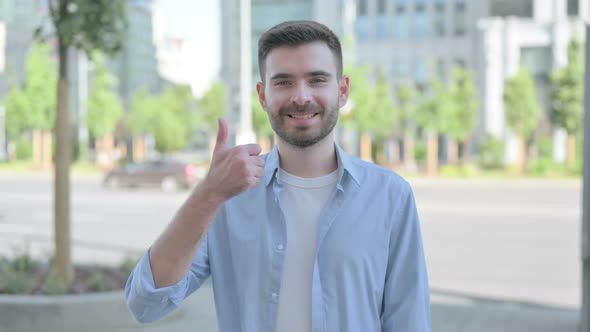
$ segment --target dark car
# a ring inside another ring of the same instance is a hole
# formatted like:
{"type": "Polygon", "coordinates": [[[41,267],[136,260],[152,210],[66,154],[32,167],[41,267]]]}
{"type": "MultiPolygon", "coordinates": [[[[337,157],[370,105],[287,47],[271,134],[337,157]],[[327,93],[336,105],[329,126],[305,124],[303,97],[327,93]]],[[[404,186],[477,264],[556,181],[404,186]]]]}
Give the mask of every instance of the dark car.
{"type": "Polygon", "coordinates": [[[109,171],[105,176],[104,181],[104,185],[111,188],[121,187],[150,186],[158,186],[163,190],[167,192],[175,191],[179,188],[190,188],[202,178],[202,172],[193,164],[177,160],[159,159],[136,163],[131,163],[119,168],[109,171]]]}

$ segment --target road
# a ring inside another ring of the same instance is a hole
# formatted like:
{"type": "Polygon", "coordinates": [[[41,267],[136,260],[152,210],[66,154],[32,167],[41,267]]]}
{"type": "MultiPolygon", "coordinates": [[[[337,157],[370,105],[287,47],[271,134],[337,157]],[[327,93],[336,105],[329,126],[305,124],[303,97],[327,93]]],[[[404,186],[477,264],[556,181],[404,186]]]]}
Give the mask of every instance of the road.
{"type": "MultiPolygon", "coordinates": [[[[441,321],[455,316],[465,320],[461,303],[470,303],[471,307],[479,306],[482,319],[492,319],[487,310],[498,313],[498,302],[508,312],[515,313],[514,307],[523,308],[523,319],[546,325],[539,319],[544,317],[554,322],[562,316],[571,325],[581,301],[580,296],[581,270],[580,257],[581,203],[581,182],[572,180],[475,180],[409,179],[414,189],[421,218],[422,229],[434,303],[444,303],[445,310],[433,310],[433,320],[441,321]],[[547,316],[543,310],[553,310],[555,316],[547,316]],[[524,312],[529,309],[538,316],[524,312]]],[[[101,261],[115,263],[127,254],[138,255],[146,249],[164,228],[186,196],[187,192],[168,194],[152,189],[105,190],[97,177],[79,176],[74,178],[72,186],[72,236],[75,244],[74,259],[80,261],[101,261]]],[[[52,181],[48,175],[14,175],[0,174],[0,252],[7,253],[26,243],[33,255],[47,255],[52,249],[52,181]]],[[[477,319],[478,315],[469,314],[472,321],[477,319]]]]}

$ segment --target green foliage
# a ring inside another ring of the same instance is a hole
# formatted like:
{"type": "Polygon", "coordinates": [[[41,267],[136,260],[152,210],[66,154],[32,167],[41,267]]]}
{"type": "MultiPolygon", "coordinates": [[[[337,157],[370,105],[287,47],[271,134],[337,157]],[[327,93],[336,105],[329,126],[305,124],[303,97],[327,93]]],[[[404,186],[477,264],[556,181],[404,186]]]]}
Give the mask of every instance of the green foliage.
{"type": "Polygon", "coordinates": [[[446,123],[445,133],[449,135],[453,138],[461,142],[465,141],[471,134],[476,124],[478,107],[477,91],[473,80],[472,73],[461,67],[457,67],[453,69],[452,81],[449,90],[451,101],[451,106],[448,114],[445,118],[445,125],[446,123]]]}
{"type": "Polygon", "coordinates": [[[26,134],[20,134],[16,139],[16,141],[14,141],[15,147],[15,158],[18,160],[30,160],[32,157],[33,151],[32,145],[32,141],[30,140],[26,134]]]}
{"type": "MultiPolygon", "coordinates": [[[[225,88],[223,84],[219,82],[216,82],[210,87],[198,101],[198,106],[199,118],[202,124],[201,127],[205,127],[212,131],[217,129],[217,119],[225,114],[225,88]]],[[[254,108],[254,100],[252,104],[254,108]]]]}
{"type": "Polygon", "coordinates": [[[446,165],[441,167],[439,173],[441,176],[450,177],[470,177],[477,176],[479,172],[477,166],[469,163],[465,163],[458,165],[446,165]]]}
{"type": "Polygon", "coordinates": [[[27,61],[25,82],[23,86],[12,88],[6,98],[6,111],[8,136],[14,139],[28,129],[49,129],[53,128],[55,116],[56,97],[55,94],[55,85],[57,81],[57,74],[54,65],[51,60],[49,46],[45,44],[34,43],[32,47],[27,61]]]}
{"type": "Polygon", "coordinates": [[[127,27],[126,5],[127,1],[99,1],[77,0],[50,0],[49,5],[51,16],[57,36],[63,45],[86,51],[89,54],[96,50],[100,50],[106,53],[112,53],[117,51],[121,48],[124,35],[122,32],[127,27]]]}
{"type": "Polygon", "coordinates": [[[515,130],[517,134],[521,135],[527,141],[533,130],[537,127],[540,109],[536,93],[535,84],[533,79],[529,72],[522,64],[517,74],[512,78],[507,80],[505,84],[504,95],[504,102],[507,122],[508,126],[515,130]]]}
{"type": "Polygon", "coordinates": [[[131,111],[129,117],[129,127],[134,135],[145,134],[150,134],[154,136],[156,144],[155,145],[156,150],[164,153],[179,150],[187,145],[190,137],[191,131],[198,126],[198,118],[195,106],[196,102],[192,96],[190,88],[186,86],[176,86],[166,89],[162,94],[155,96],[149,94],[144,91],[139,91],[133,96],[131,104],[131,111]]]}
{"type": "Polygon", "coordinates": [[[252,118],[254,131],[256,132],[257,136],[270,137],[274,135],[274,132],[270,123],[267,113],[263,109],[258,99],[258,95],[255,90],[252,95],[252,118]]]}
{"type": "Polygon", "coordinates": [[[93,57],[94,68],[93,73],[93,80],[88,99],[87,125],[92,135],[98,138],[100,138],[113,133],[123,113],[123,107],[116,92],[116,78],[108,71],[100,54],[95,53],[93,57]]]}
{"type": "Polygon", "coordinates": [[[59,279],[52,275],[46,279],[46,280],[42,288],[42,290],[43,294],[50,295],[62,295],[66,293],[67,292],[67,288],[64,282],[60,281],[59,279]]]}
{"type": "Polygon", "coordinates": [[[397,99],[398,105],[400,112],[400,122],[404,124],[415,121],[416,112],[417,106],[417,99],[418,93],[414,87],[410,85],[405,84],[398,87],[397,92],[397,99]]]}
{"type": "Polygon", "coordinates": [[[32,276],[24,271],[20,271],[9,268],[0,271],[0,288],[6,293],[10,294],[14,294],[27,293],[31,291],[34,286],[34,280],[32,276]]]}
{"type": "Polygon", "coordinates": [[[399,111],[395,106],[392,94],[392,90],[383,73],[379,72],[375,84],[371,86],[368,67],[351,67],[347,69],[350,79],[350,99],[353,105],[351,112],[351,121],[361,133],[371,133],[378,137],[382,137],[389,136],[392,132],[395,124],[399,118],[399,111]]]}
{"type": "Polygon", "coordinates": [[[128,124],[133,135],[137,135],[146,134],[152,132],[152,126],[156,120],[158,109],[158,102],[157,98],[149,94],[144,90],[140,90],[135,92],[132,98],[128,124]]]}
{"type": "Polygon", "coordinates": [[[120,270],[124,271],[127,275],[131,274],[131,273],[135,267],[138,261],[137,259],[130,257],[125,257],[119,265],[120,270]]]}
{"type": "Polygon", "coordinates": [[[538,147],[538,154],[537,158],[530,163],[528,170],[529,174],[541,175],[545,175],[555,167],[552,156],[553,143],[551,137],[541,137],[539,140],[537,147],[538,147]]]}
{"type": "Polygon", "coordinates": [[[94,291],[104,291],[106,288],[106,279],[104,273],[100,271],[99,271],[97,272],[96,272],[90,277],[88,281],[88,288],[94,291]]]}
{"type": "Polygon", "coordinates": [[[552,101],[551,120],[553,124],[566,130],[571,135],[576,133],[581,128],[582,122],[584,89],[584,46],[582,42],[576,38],[573,38],[568,45],[568,65],[553,72],[551,76],[552,88],[552,101]]]}
{"type": "Polygon", "coordinates": [[[503,167],[504,153],[504,143],[502,139],[489,135],[485,140],[479,147],[479,163],[482,168],[487,169],[498,169],[503,167]]]}
{"type": "Polygon", "coordinates": [[[451,113],[453,106],[451,98],[448,92],[444,87],[441,81],[437,79],[432,82],[432,89],[431,96],[422,102],[417,109],[415,119],[417,124],[426,129],[438,132],[446,130],[448,126],[447,123],[451,113]]]}
{"type": "Polygon", "coordinates": [[[417,140],[414,145],[414,157],[416,161],[417,162],[421,164],[425,163],[427,158],[427,147],[425,143],[421,140],[417,140]]]}

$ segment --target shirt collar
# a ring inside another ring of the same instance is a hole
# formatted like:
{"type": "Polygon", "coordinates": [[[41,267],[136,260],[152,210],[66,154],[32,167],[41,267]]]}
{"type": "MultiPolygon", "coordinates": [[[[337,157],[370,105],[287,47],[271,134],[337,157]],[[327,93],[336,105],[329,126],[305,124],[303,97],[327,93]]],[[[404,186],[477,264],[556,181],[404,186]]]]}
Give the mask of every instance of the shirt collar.
{"type": "MultiPolygon", "coordinates": [[[[349,174],[352,179],[360,186],[360,181],[358,165],[354,161],[354,157],[345,152],[339,145],[335,143],[338,165],[339,183],[342,183],[345,172],[349,174]]],[[[268,153],[265,161],[263,181],[265,186],[268,186],[276,175],[279,167],[279,156],[276,144],[273,149],[268,153]]]]}

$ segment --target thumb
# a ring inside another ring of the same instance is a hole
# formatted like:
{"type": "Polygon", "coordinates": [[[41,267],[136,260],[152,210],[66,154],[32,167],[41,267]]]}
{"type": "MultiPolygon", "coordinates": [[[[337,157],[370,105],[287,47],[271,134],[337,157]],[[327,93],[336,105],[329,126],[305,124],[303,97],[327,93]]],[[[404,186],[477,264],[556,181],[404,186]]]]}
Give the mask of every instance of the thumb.
{"type": "Polygon", "coordinates": [[[216,150],[221,147],[225,147],[227,144],[228,132],[228,128],[227,124],[223,118],[218,118],[218,130],[216,143],[215,150],[216,150]]]}

